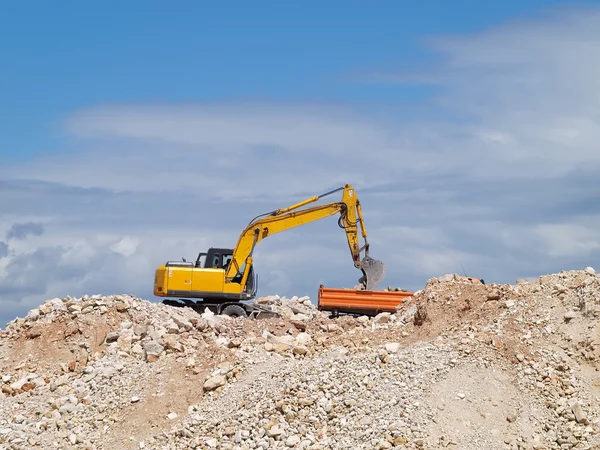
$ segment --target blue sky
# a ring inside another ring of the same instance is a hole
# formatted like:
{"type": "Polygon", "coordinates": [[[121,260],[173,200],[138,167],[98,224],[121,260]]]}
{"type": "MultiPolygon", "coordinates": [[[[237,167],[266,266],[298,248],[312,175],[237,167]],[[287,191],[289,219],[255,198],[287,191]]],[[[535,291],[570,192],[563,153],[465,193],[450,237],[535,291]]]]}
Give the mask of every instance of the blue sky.
{"type": "Polygon", "coordinates": [[[16,2],[4,5],[0,21],[0,50],[4,60],[0,81],[4,88],[0,118],[5,126],[3,153],[9,158],[59,150],[64,144],[58,125],[61,118],[79,108],[110,102],[179,102],[260,99],[334,101],[390,101],[423,97],[424,88],[419,86],[402,87],[352,82],[354,77],[370,70],[408,68],[431,57],[423,48],[421,41],[431,35],[475,31],[556,4],[550,1],[486,2],[460,0],[447,9],[442,1],[406,2],[381,0],[376,8],[359,1],[255,2],[178,2],[177,8],[162,2],[104,2],[95,4],[76,2],[16,2]]]}
{"type": "MultiPolygon", "coordinates": [[[[417,289],[430,277],[466,269],[474,275],[501,282],[598,263],[600,244],[596,177],[600,65],[596,61],[600,45],[600,8],[597,2],[506,1],[502,2],[455,1],[448,10],[446,1],[396,2],[306,2],[219,2],[218,6],[202,2],[105,2],[101,4],[25,2],[3,5],[0,17],[0,119],[3,131],[0,135],[0,285],[1,323],[20,315],[47,298],[69,294],[131,292],[150,298],[153,268],[164,260],[191,256],[209,246],[232,245],[249,217],[348,182],[354,184],[363,202],[373,253],[388,261],[388,283],[417,289]]],[[[356,277],[336,222],[327,221],[263,241],[258,266],[264,291],[314,296],[319,283],[353,285],[356,277]]]]}

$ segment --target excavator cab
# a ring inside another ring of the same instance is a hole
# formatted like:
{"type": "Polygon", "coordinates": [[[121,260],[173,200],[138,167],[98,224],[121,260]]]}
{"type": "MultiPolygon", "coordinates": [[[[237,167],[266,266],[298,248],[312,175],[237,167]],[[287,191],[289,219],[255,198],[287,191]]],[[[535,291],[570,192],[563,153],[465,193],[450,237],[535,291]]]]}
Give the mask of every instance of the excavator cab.
{"type": "Polygon", "coordinates": [[[210,248],[208,252],[202,252],[198,254],[195,264],[194,268],[224,268],[226,269],[231,260],[233,256],[233,249],[217,248],[210,248]]]}
{"type": "Polygon", "coordinates": [[[233,249],[223,248],[209,248],[207,252],[199,253],[195,262],[187,262],[184,257],[181,261],[169,261],[155,270],[155,278],[154,295],[164,297],[200,298],[216,301],[232,301],[249,300],[256,295],[257,282],[252,265],[250,266],[247,280],[244,286],[241,285],[244,271],[244,267],[227,282],[225,274],[233,256],[233,249]]]}

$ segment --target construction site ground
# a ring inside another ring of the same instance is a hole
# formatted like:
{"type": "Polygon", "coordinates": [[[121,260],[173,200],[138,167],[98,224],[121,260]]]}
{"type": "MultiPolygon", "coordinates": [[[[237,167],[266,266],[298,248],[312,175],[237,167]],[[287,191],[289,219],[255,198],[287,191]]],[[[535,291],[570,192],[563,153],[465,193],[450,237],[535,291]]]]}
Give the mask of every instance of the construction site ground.
{"type": "Polygon", "coordinates": [[[591,268],[546,275],[508,285],[467,283],[448,275],[432,279],[394,314],[385,313],[375,316],[329,318],[307,299],[269,297],[258,300],[278,311],[282,317],[257,320],[200,314],[188,308],[176,308],[125,295],[53,299],[10,323],[0,334],[0,449],[384,449],[600,449],[600,279],[591,268]]]}

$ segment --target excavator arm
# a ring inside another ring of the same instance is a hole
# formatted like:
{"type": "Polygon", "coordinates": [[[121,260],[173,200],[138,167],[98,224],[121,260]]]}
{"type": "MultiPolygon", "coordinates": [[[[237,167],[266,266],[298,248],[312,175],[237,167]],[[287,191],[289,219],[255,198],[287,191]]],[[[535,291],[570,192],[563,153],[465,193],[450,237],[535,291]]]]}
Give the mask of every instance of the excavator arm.
{"type": "Polygon", "coordinates": [[[234,250],[231,261],[226,269],[225,281],[230,282],[236,277],[241,277],[241,286],[246,285],[252,264],[252,255],[257,244],[263,239],[273,234],[315,221],[339,213],[338,225],[345,230],[350,251],[354,266],[362,271],[363,275],[359,281],[364,284],[367,290],[371,290],[380,283],[385,275],[385,265],[380,261],[373,259],[369,256],[369,246],[360,203],[355,191],[352,186],[347,185],[318,196],[314,196],[291,206],[273,211],[257,217],[251,221],[241,234],[234,250]],[[343,190],[341,201],[300,209],[322,198],[343,190]],[[359,225],[365,244],[360,246],[358,231],[359,225]],[[365,255],[361,260],[361,254],[364,249],[365,255]]]}

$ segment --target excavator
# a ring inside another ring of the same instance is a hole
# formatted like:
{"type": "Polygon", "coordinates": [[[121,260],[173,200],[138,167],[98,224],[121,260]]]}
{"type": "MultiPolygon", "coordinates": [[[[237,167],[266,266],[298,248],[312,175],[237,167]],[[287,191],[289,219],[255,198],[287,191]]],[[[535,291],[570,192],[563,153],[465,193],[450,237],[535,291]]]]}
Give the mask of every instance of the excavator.
{"type": "Polygon", "coordinates": [[[234,317],[256,316],[258,306],[241,302],[255,298],[258,287],[258,275],[254,274],[253,254],[257,244],[268,236],[334,215],[339,213],[338,226],[345,231],[349,248],[354,266],[362,272],[359,282],[365,290],[373,290],[385,277],[385,263],[369,257],[369,245],[360,202],[353,187],[347,184],[343,186],[320,195],[313,196],[291,206],[275,210],[255,217],[242,232],[234,249],[224,248],[209,248],[207,252],[199,253],[195,262],[189,262],[184,258],[180,261],[169,261],[155,269],[154,296],[167,298],[162,302],[174,306],[188,306],[202,313],[207,308],[215,314],[224,314],[234,317]],[[342,190],[342,197],[340,201],[310,207],[306,206],[342,190]],[[360,246],[358,230],[360,224],[364,245],[360,246]],[[360,257],[364,250],[364,257],[360,257]],[[174,298],[179,300],[168,300],[174,298]]]}

